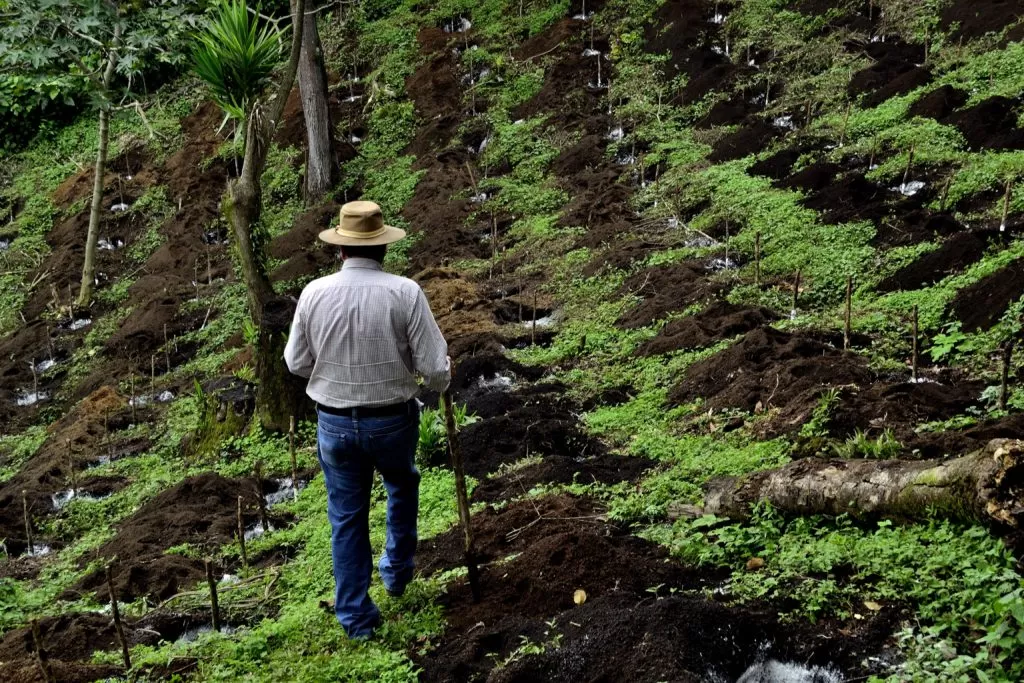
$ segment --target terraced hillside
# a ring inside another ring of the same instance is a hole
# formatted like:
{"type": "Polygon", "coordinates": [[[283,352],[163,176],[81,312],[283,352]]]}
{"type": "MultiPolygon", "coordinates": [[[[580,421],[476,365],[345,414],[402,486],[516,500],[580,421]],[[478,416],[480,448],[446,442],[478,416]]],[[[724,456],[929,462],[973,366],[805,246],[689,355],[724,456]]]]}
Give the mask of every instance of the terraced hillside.
{"type": "MultiPolygon", "coordinates": [[[[145,124],[135,108],[115,111],[104,192],[96,302],[76,309],[70,289],[80,278],[96,135],[91,117],[45,126],[29,145],[0,158],[0,680],[593,681],[1015,681],[1024,676],[1024,584],[1020,571],[1024,353],[1014,353],[1024,322],[1024,69],[1024,4],[1015,0],[733,0],[462,1],[366,0],[327,8],[318,18],[329,74],[333,133],[343,176],[327,203],[303,205],[305,126],[297,90],[269,155],[262,222],[274,287],[289,296],[336,266],[336,255],[315,243],[346,200],[369,197],[412,236],[386,263],[423,286],[457,364],[453,391],[472,416],[459,432],[470,481],[483,599],[474,602],[461,562],[454,489],[434,396],[423,396],[419,577],[400,600],[373,586],[386,623],[371,642],[347,642],[331,611],[330,537],[310,406],[299,409],[293,466],[289,435],[266,432],[253,420],[256,330],[249,319],[221,201],[241,162],[232,129],[192,76],[183,73],[145,98],[145,124]],[[1006,464],[991,491],[928,477],[913,486],[938,491],[931,507],[839,505],[812,490],[727,510],[704,498],[708,486],[739,490],[758,472],[869,469],[872,486],[925,460],[939,466],[987,448],[1006,464]],[[126,671],[110,610],[111,591],[123,615],[132,668],[126,671]],[[222,629],[212,630],[207,575],[218,587],[222,629]]],[[[370,520],[375,548],[384,540],[384,490],[379,487],[370,520]]]]}

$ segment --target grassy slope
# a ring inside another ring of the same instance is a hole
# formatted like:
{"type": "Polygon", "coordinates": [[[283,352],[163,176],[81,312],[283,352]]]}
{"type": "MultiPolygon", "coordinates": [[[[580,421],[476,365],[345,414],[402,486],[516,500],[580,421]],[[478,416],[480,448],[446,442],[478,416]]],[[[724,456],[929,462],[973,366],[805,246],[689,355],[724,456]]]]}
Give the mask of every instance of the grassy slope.
{"type": "MultiPolygon", "coordinates": [[[[723,435],[680,428],[699,408],[662,409],[665,392],[681,371],[713,350],[639,359],[632,352],[657,326],[624,333],[613,322],[632,300],[615,297],[623,275],[581,276],[588,252],[566,250],[574,231],[551,228],[563,202],[547,166],[564,141],[549,137],[542,125],[512,126],[507,111],[537,88],[535,69],[507,65],[505,84],[492,88],[488,118],[496,134],[487,154],[494,163],[509,161],[515,171],[502,180],[504,208],[524,217],[512,229],[521,242],[504,256],[512,260],[520,250],[549,255],[530,264],[531,271],[552,273],[549,289],[563,304],[567,321],[551,347],[519,352],[520,360],[549,366],[583,399],[629,381],[637,391],[634,399],[622,406],[598,408],[585,417],[589,429],[623,451],[660,460],[665,466],[637,487],[571,487],[604,498],[617,518],[636,524],[637,532],[666,544],[685,561],[732,568],[731,594],[739,600],[775,597],[795,598],[795,613],[812,617],[845,616],[869,609],[864,601],[906,605],[914,616],[902,638],[909,659],[903,678],[981,677],[1016,679],[1024,622],[1021,582],[1006,551],[982,529],[950,525],[856,525],[847,520],[783,520],[766,509],[748,524],[714,524],[709,520],[665,522],[664,514],[670,501],[698,502],[701,484],[711,475],[745,473],[787,461],[790,445],[786,440],[757,441],[753,428],[723,435]],[[765,558],[765,570],[754,575],[743,570],[748,557],[765,558]]],[[[830,241],[814,213],[798,205],[796,192],[780,190],[746,172],[753,159],[708,165],[708,148],[691,126],[709,104],[665,105],[673,86],[659,76],[659,61],[643,52],[639,34],[649,9],[622,1],[609,4],[601,21],[616,36],[617,83],[629,100],[615,115],[634,121],[634,134],[667,163],[663,177],[638,197],[638,209],[655,216],[674,195],[711,201],[691,222],[697,228],[712,226],[723,216],[744,216],[747,226],[730,247],[750,256],[753,231],[761,231],[768,247],[765,274],[787,276],[801,266],[814,286],[796,323],[837,325],[846,274],[857,276],[855,328],[887,340],[877,362],[901,362],[907,351],[903,332],[889,326],[890,312],[919,304],[926,333],[950,332],[942,308],[955,292],[1022,252],[1019,245],[991,254],[968,272],[919,291],[880,296],[869,283],[908,255],[875,251],[870,226],[850,226],[844,242],[830,241]]],[[[434,599],[447,577],[419,583],[400,601],[380,601],[390,621],[380,640],[367,644],[346,643],[318,602],[329,594],[329,550],[322,484],[316,484],[288,507],[300,520],[294,527],[264,536],[258,546],[298,546],[298,555],[276,574],[256,573],[245,587],[224,595],[229,612],[260,622],[231,636],[209,635],[192,644],[134,652],[137,664],[164,663],[171,657],[198,657],[202,680],[234,680],[246,674],[264,680],[409,680],[415,677],[405,652],[426,645],[443,624],[434,599]]],[[[194,472],[212,468],[229,475],[244,472],[258,458],[271,470],[287,469],[285,442],[254,433],[223,447],[243,457],[190,465],[174,458],[178,442],[198,418],[190,398],[175,403],[166,428],[150,427],[161,439],[151,454],[110,467],[137,482],[107,502],[72,504],[55,531],[76,540],[35,581],[0,580],[5,630],[28,616],[89,606],[52,601],[80,572],[73,560],[110,536],[111,525],[160,490],[194,472]]],[[[415,182],[404,159],[393,163],[417,125],[401,87],[416,61],[416,28],[464,12],[493,49],[478,57],[496,66],[516,3],[489,2],[443,2],[428,15],[411,12],[412,3],[381,3],[359,26],[361,54],[380,56],[376,81],[386,95],[374,109],[360,159],[350,167],[348,176],[395,213],[410,196],[415,182]]],[[[944,81],[969,87],[976,97],[1019,92],[1018,70],[1006,67],[1018,56],[1019,46],[962,48],[938,42],[931,53],[939,75],[934,84],[873,108],[852,107],[846,134],[849,148],[867,148],[880,140],[894,140],[896,149],[936,141],[935,131],[906,117],[912,101],[944,81]]],[[[41,163],[59,149],[72,159],[88,160],[89,138],[71,129],[41,142],[23,156],[11,193],[38,198],[16,226],[27,251],[38,246],[54,210],[28,188],[53,188],[72,168],[41,163]]],[[[951,135],[919,155],[919,163],[961,167],[949,192],[960,200],[983,194],[1023,164],[1019,154],[970,153],[951,135]]],[[[836,83],[849,72],[806,70],[804,65],[822,63],[812,55],[787,67],[822,104],[812,131],[836,139],[844,121],[836,83]]],[[[815,23],[798,15],[776,22],[763,21],[778,2],[746,0],[733,18],[742,34],[769,24],[775,28],[757,39],[787,46],[815,23]]],[[[424,535],[440,532],[455,521],[449,475],[431,470],[424,476],[422,522],[424,535]]],[[[215,350],[242,316],[238,287],[228,287],[217,300],[221,313],[203,339],[208,350],[189,371],[211,372],[221,364],[215,350]]],[[[953,361],[993,376],[989,352],[1015,325],[1009,317],[989,333],[958,336],[949,353],[953,361]]],[[[784,295],[737,286],[731,297],[787,308],[784,295]]],[[[18,459],[27,458],[40,437],[37,430],[6,439],[18,459]]],[[[565,11],[564,3],[550,12],[530,12],[522,22],[537,30],[565,11]]],[[[889,182],[898,177],[905,161],[897,150],[876,172],[889,182]]],[[[0,310],[10,320],[19,307],[17,287],[5,287],[0,310]]],[[[375,547],[382,541],[381,491],[376,491],[373,523],[375,547]]],[[[656,256],[660,263],[685,258],[690,253],[680,248],[656,256]]],[[[1024,209],[1024,188],[1011,196],[1014,212],[1024,209]]],[[[976,211],[991,218],[1001,208],[995,200],[976,211]]],[[[464,263],[464,269],[482,271],[487,264],[464,263]]]]}

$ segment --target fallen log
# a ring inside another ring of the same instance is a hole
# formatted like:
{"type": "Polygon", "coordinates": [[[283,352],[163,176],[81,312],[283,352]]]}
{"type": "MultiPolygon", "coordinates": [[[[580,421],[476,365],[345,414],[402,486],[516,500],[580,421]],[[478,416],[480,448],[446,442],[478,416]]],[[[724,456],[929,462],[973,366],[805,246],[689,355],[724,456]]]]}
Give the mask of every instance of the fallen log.
{"type": "MultiPolygon", "coordinates": [[[[747,518],[757,503],[766,502],[781,512],[796,515],[849,515],[860,518],[893,518],[911,520],[942,518],[1020,528],[1024,522],[1024,440],[996,439],[980,450],[952,460],[852,460],[811,458],[794,461],[780,468],[738,477],[715,478],[708,483],[702,513],[737,519],[747,518]]],[[[682,505],[680,514],[689,516],[698,511],[682,505]]]]}

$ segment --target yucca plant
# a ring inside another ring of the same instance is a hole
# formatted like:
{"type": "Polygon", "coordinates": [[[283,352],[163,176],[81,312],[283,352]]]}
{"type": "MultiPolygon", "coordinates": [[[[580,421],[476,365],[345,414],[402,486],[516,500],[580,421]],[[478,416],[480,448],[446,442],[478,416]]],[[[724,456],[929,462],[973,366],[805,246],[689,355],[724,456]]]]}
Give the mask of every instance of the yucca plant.
{"type": "Polygon", "coordinates": [[[280,58],[281,32],[259,18],[259,12],[250,12],[246,0],[222,0],[213,10],[202,31],[195,35],[196,46],[193,52],[193,69],[210,90],[211,97],[233,119],[244,123],[253,105],[271,82],[271,75],[280,58]]]}

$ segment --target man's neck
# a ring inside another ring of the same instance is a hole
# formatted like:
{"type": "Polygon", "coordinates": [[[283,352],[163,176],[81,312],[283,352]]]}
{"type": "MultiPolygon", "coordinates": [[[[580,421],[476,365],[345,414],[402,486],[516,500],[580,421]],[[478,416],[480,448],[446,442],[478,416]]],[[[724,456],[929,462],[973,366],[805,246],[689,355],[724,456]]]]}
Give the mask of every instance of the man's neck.
{"type": "Polygon", "coordinates": [[[343,260],[342,269],[361,269],[382,270],[382,264],[379,262],[373,259],[365,257],[347,257],[343,260]]]}

